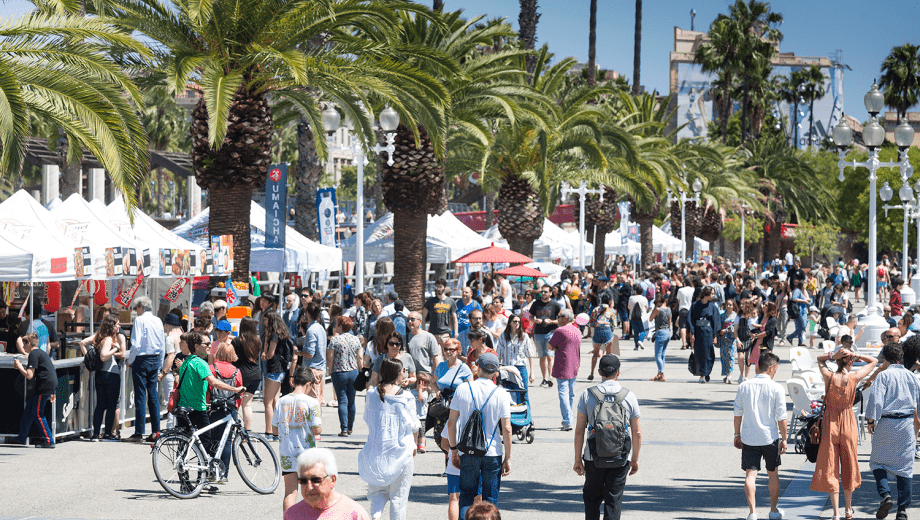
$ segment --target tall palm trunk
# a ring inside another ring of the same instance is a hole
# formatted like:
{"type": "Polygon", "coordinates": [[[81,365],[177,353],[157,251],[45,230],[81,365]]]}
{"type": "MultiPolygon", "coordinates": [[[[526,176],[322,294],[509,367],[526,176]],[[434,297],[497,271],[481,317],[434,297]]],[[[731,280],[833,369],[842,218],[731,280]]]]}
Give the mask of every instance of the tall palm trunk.
{"type": "Polygon", "coordinates": [[[249,263],[251,243],[250,228],[250,203],[254,189],[264,186],[268,167],[271,162],[271,152],[273,132],[272,115],[265,95],[248,91],[245,80],[242,86],[236,93],[229,109],[226,137],[216,148],[211,146],[208,137],[208,113],[204,98],[200,99],[192,114],[191,134],[193,143],[192,157],[197,181],[201,187],[209,191],[210,208],[209,229],[212,235],[233,235],[234,267],[232,278],[237,281],[249,280],[249,263]]]}
{"type": "Polygon", "coordinates": [[[164,202],[163,188],[165,181],[165,172],[163,168],[157,168],[156,193],[156,206],[157,216],[162,217],[164,213],[163,201],[164,202]]]}
{"type": "Polygon", "coordinates": [[[589,39],[587,73],[587,83],[590,87],[596,85],[596,78],[597,74],[596,67],[596,29],[597,7],[597,0],[590,0],[589,19],[589,39]]]}
{"type": "Polygon", "coordinates": [[[427,259],[426,241],[427,233],[427,215],[438,213],[445,200],[443,181],[445,169],[436,160],[431,139],[423,127],[418,128],[420,140],[418,147],[412,131],[402,123],[397,129],[394,142],[396,150],[393,156],[394,163],[391,167],[384,161],[379,162],[384,203],[394,216],[394,287],[409,310],[421,310],[424,299],[424,281],[427,259]]]}
{"type": "Polygon", "coordinates": [[[641,90],[640,82],[641,62],[641,42],[642,20],[642,0],[635,0],[635,25],[634,48],[634,66],[632,91],[634,95],[638,95],[641,90]]]}
{"type": "Polygon", "coordinates": [[[796,93],[795,99],[793,105],[794,110],[793,113],[794,117],[792,120],[792,126],[794,130],[795,139],[794,144],[794,148],[799,148],[799,138],[798,115],[798,94],[796,93]]]}
{"type": "Polygon", "coordinates": [[[727,131],[729,115],[731,108],[731,104],[730,87],[731,79],[727,76],[723,81],[721,101],[722,106],[720,112],[720,121],[722,133],[721,141],[723,145],[727,144],[727,131]]]}
{"type": "Polygon", "coordinates": [[[433,0],[433,10],[435,11],[439,11],[443,10],[443,1],[441,0],[433,0]]]}
{"type": "Polygon", "coordinates": [[[809,147],[813,145],[814,116],[814,109],[813,109],[815,98],[814,100],[814,95],[812,95],[809,104],[809,141],[808,145],[809,147]]]}
{"type": "Polygon", "coordinates": [[[323,170],[317,152],[314,139],[315,135],[310,129],[309,124],[302,116],[297,125],[298,149],[298,159],[295,171],[295,179],[297,194],[295,212],[295,229],[300,233],[311,240],[318,241],[319,237],[315,196],[323,170]]]}
{"type": "Polygon", "coordinates": [[[777,206],[774,211],[769,234],[765,234],[766,246],[765,250],[766,258],[773,259],[775,254],[781,254],[782,225],[786,223],[788,216],[783,204],[783,197],[777,194],[777,206]]]}
{"type": "MultiPolygon", "coordinates": [[[[536,42],[536,30],[539,19],[541,15],[537,12],[538,4],[537,0],[520,0],[519,29],[519,36],[524,48],[528,50],[534,50],[536,42]]],[[[526,57],[526,65],[528,76],[532,75],[535,68],[537,57],[532,55],[526,57]]]]}
{"type": "Polygon", "coordinates": [[[542,235],[544,219],[539,202],[539,197],[527,179],[509,173],[505,177],[499,190],[497,203],[498,207],[498,228],[500,233],[508,242],[510,249],[529,257],[533,256],[534,241],[542,235]]]}
{"type": "Polygon", "coordinates": [[[661,204],[661,200],[655,200],[651,210],[640,209],[637,205],[634,200],[630,200],[631,204],[631,215],[639,226],[641,251],[641,265],[646,265],[651,263],[653,258],[653,234],[654,220],[660,212],[661,204]]]}

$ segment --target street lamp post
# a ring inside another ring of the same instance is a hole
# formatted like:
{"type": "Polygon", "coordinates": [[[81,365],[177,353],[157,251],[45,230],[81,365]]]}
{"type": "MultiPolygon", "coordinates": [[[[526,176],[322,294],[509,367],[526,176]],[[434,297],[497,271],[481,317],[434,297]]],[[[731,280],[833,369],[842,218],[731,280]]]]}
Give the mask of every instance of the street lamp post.
{"type": "Polygon", "coordinates": [[[604,188],[592,189],[587,189],[586,181],[582,180],[578,189],[574,189],[566,182],[562,182],[561,192],[563,197],[567,197],[571,194],[578,194],[580,202],[579,227],[580,236],[579,251],[579,267],[586,268],[584,245],[585,247],[585,196],[588,194],[599,194],[601,203],[603,202],[604,188]]]}
{"type": "MultiPolygon", "coordinates": [[[[346,125],[353,144],[354,161],[357,167],[356,222],[356,245],[355,294],[364,293],[364,202],[363,183],[364,167],[368,162],[365,151],[366,143],[361,142],[352,131],[355,123],[346,117],[346,125]]],[[[398,113],[391,107],[387,106],[379,115],[380,128],[385,132],[387,146],[376,144],[368,149],[376,154],[386,152],[388,156],[387,164],[392,166],[394,162],[392,156],[395,151],[395,132],[400,123],[398,113]]],[[[324,129],[330,137],[341,125],[341,116],[330,103],[323,112],[322,116],[324,129]]],[[[364,108],[371,121],[374,115],[364,108]]]]}
{"type": "Polygon", "coordinates": [[[681,189],[680,193],[680,197],[670,197],[669,202],[681,201],[681,242],[682,246],[681,251],[681,264],[686,265],[686,215],[685,208],[686,202],[693,201],[699,205],[700,203],[699,195],[702,188],[701,180],[697,179],[692,183],[692,188],[694,192],[694,197],[687,197],[685,192],[681,189]]]}
{"type": "Polygon", "coordinates": [[[877,84],[873,84],[870,91],[864,97],[865,106],[871,117],[868,124],[863,128],[863,140],[869,151],[869,158],[866,162],[846,161],[846,149],[853,141],[853,130],[845,123],[845,117],[841,117],[840,122],[833,128],[833,141],[839,149],[839,158],[838,165],[840,172],[839,180],[843,182],[845,168],[865,167],[869,170],[870,192],[869,225],[869,258],[867,315],[864,320],[863,328],[864,332],[860,338],[859,346],[864,346],[869,343],[878,343],[882,332],[888,328],[888,324],[881,314],[877,302],[877,285],[876,280],[877,258],[877,203],[876,199],[877,173],[879,168],[900,168],[903,179],[907,179],[907,173],[910,167],[907,156],[907,150],[913,137],[913,133],[908,124],[906,131],[899,126],[895,133],[896,142],[901,149],[899,162],[881,162],[878,158],[878,149],[885,140],[885,129],[878,123],[877,116],[884,105],[884,96],[878,89],[877,84]]]}
{"type": "Polygon", "coordinates": [[[744,268],[744,264],[745,234],[745,219],[747,211],[747,207],[743,205],[741,207],[741,224],[740,263],[742,269],[744,268]]]}
{"type": "MultiPolygon", "coordinates": [[[[920,200],[918,200],[911,214],[911,218],[915,220],[917,224],[918,258],[920,256],[920,200]]],[[[917,271],[911,278],[909,284],[915,295],[915,302],[917,299],[917,295],[920,295],[920,267],[917,271]]],[[[919,180],[915,186],[915,191],[916,189],[920,195],[920,182],[919,180]]],[[[918,265],[920,265],[920,259],[918,259],[918,265]]]]}
{"type": "MultiPolygon", "coordinates": [[[[910,286],[907,276],[909,272],[908,261],[908,241],[909,237],[908,233],[909,229],[908,221],[911,210],[914,210],[917,206],[910,203],[914,200],[912,188],[905,182],[899,190],[899,197],[902,201],[902,205],[884,205],[886,219],[889,209],[904,209],[902,239],[902,278],[904,285],[901,291],[901,298],[903,303],[908,306],[913,305],[916,300],[916,293],[910,286]]],[[[884,202],[888,202],[891,198],[892,194],[892,190],[887,181],[880,192],[881,197],[884,202]]]]}

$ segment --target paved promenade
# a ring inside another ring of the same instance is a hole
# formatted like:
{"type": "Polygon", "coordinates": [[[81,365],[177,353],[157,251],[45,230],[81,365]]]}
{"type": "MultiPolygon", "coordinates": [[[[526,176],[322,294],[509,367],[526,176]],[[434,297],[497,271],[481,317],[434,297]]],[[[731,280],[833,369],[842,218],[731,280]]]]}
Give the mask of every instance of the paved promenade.
{"type": "MultiPolygon", "coordinates": [[[[641,408],[643,440],[638,473],[627,480],[623,519],[738,519],[747,516],[739,451],[732,446],[732,403],[738,386],[722,384],[718,361],[713,372],[713,382],[701,386],[685,367],[689,351],[681,351],[676,340],[668,349],[667,384],[648,381],[656,372],[651,343],[646,341],[646,350],[632,351],[632,342],[622,342],[622,384],[637,394],[641,408]]],[[[53,451],[0,445],[0,520],[28,518],[157,520],[184,517],[197,519],[278,519],[281,515],[281,490],[264,497],[249,490],[231,468],[229,485],[189,501],[176,500],[165,493],[154,478],[148,444],[63,442],[53,451]]],[[[536,432],[535,444],[514,443],[510,475],[502,481],[500,506],[504,520],[583,518],[582,479],[573,472],[573,432],[562,432],[556,388],[533,388],[531,394],[536,432]]],[[[445,460],[429,438],[428,453],[417,456],[408,516],[409,520],[446,518],[446,479],[441,476],[445,460]]],[[[367,506],[366,487],[357,475],[357,454],[366,439],[367,429],[361,418],[364,398],[360,398],[354,436],[340,440],[335,409],[323,408],[325,434],[320,444],[336,451],[340,470],[337,489],[367,506]]],[[[827,496],[808,491],[813,466],[790,448],[781,465],[782,504],[789,518],[831,518],[827,496]]],[[[854,497],[856,518],[873,518],[878,502],[873,478],[868,468],[869,440],[859,447],[863,484],[854,497]]],[[[587,388],[590,342],[582,343],[582,360],[577,385],[577,395],[587,388]]],[[[759,517],[767,518],[768,494],[764,473],[758,481],[759,517]]],[[[775,380],[783,382],[791,375],[788,347],[775,349],[783,361],[775,380]]],[[[257,403],[256,430],[262,431],[261,403],[257,403]]]]}

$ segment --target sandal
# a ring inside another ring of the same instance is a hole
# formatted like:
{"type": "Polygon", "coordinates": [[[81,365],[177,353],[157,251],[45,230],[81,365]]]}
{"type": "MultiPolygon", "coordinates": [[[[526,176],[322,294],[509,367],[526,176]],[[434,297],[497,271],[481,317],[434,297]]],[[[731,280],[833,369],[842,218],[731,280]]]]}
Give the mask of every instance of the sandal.
{"type": "Polygon", "coordinates": [[[855,512],[854,510],[845,510],[845,516],[846,520],[852,520],[855,512]]]}

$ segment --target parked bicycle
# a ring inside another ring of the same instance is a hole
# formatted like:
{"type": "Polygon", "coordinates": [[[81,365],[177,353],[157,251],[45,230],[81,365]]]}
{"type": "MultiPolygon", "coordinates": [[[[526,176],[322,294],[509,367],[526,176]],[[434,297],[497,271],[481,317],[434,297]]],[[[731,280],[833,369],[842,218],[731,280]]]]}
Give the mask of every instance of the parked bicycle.
{"type": "MultiPolygon", "coordinates": [[[[228,440],[232,439],[232,459],[243,481],[253,490],[261,494],[270,494],[278,487],[281,477],[280,465],[276,453],[265,439],[246,430],[239,419],[229,414],[223,419],[198,430],[194,430],[189,419],[190,408],[177,408],[174,412],[180,427],[164,431],[152,445],[152,463],[157,480],[170,495],[184,499],[197,497],[207,482],[215,480],[229,468],[223,468],[220,456],[228,440]],[[214,452],[217,456],[211,456],[200,439],[200,434],[217,428],[224,425],[222,437],[214,452]]],[[[212,402],[212,411],[226,411],[237,396],[212,402]]]]}

